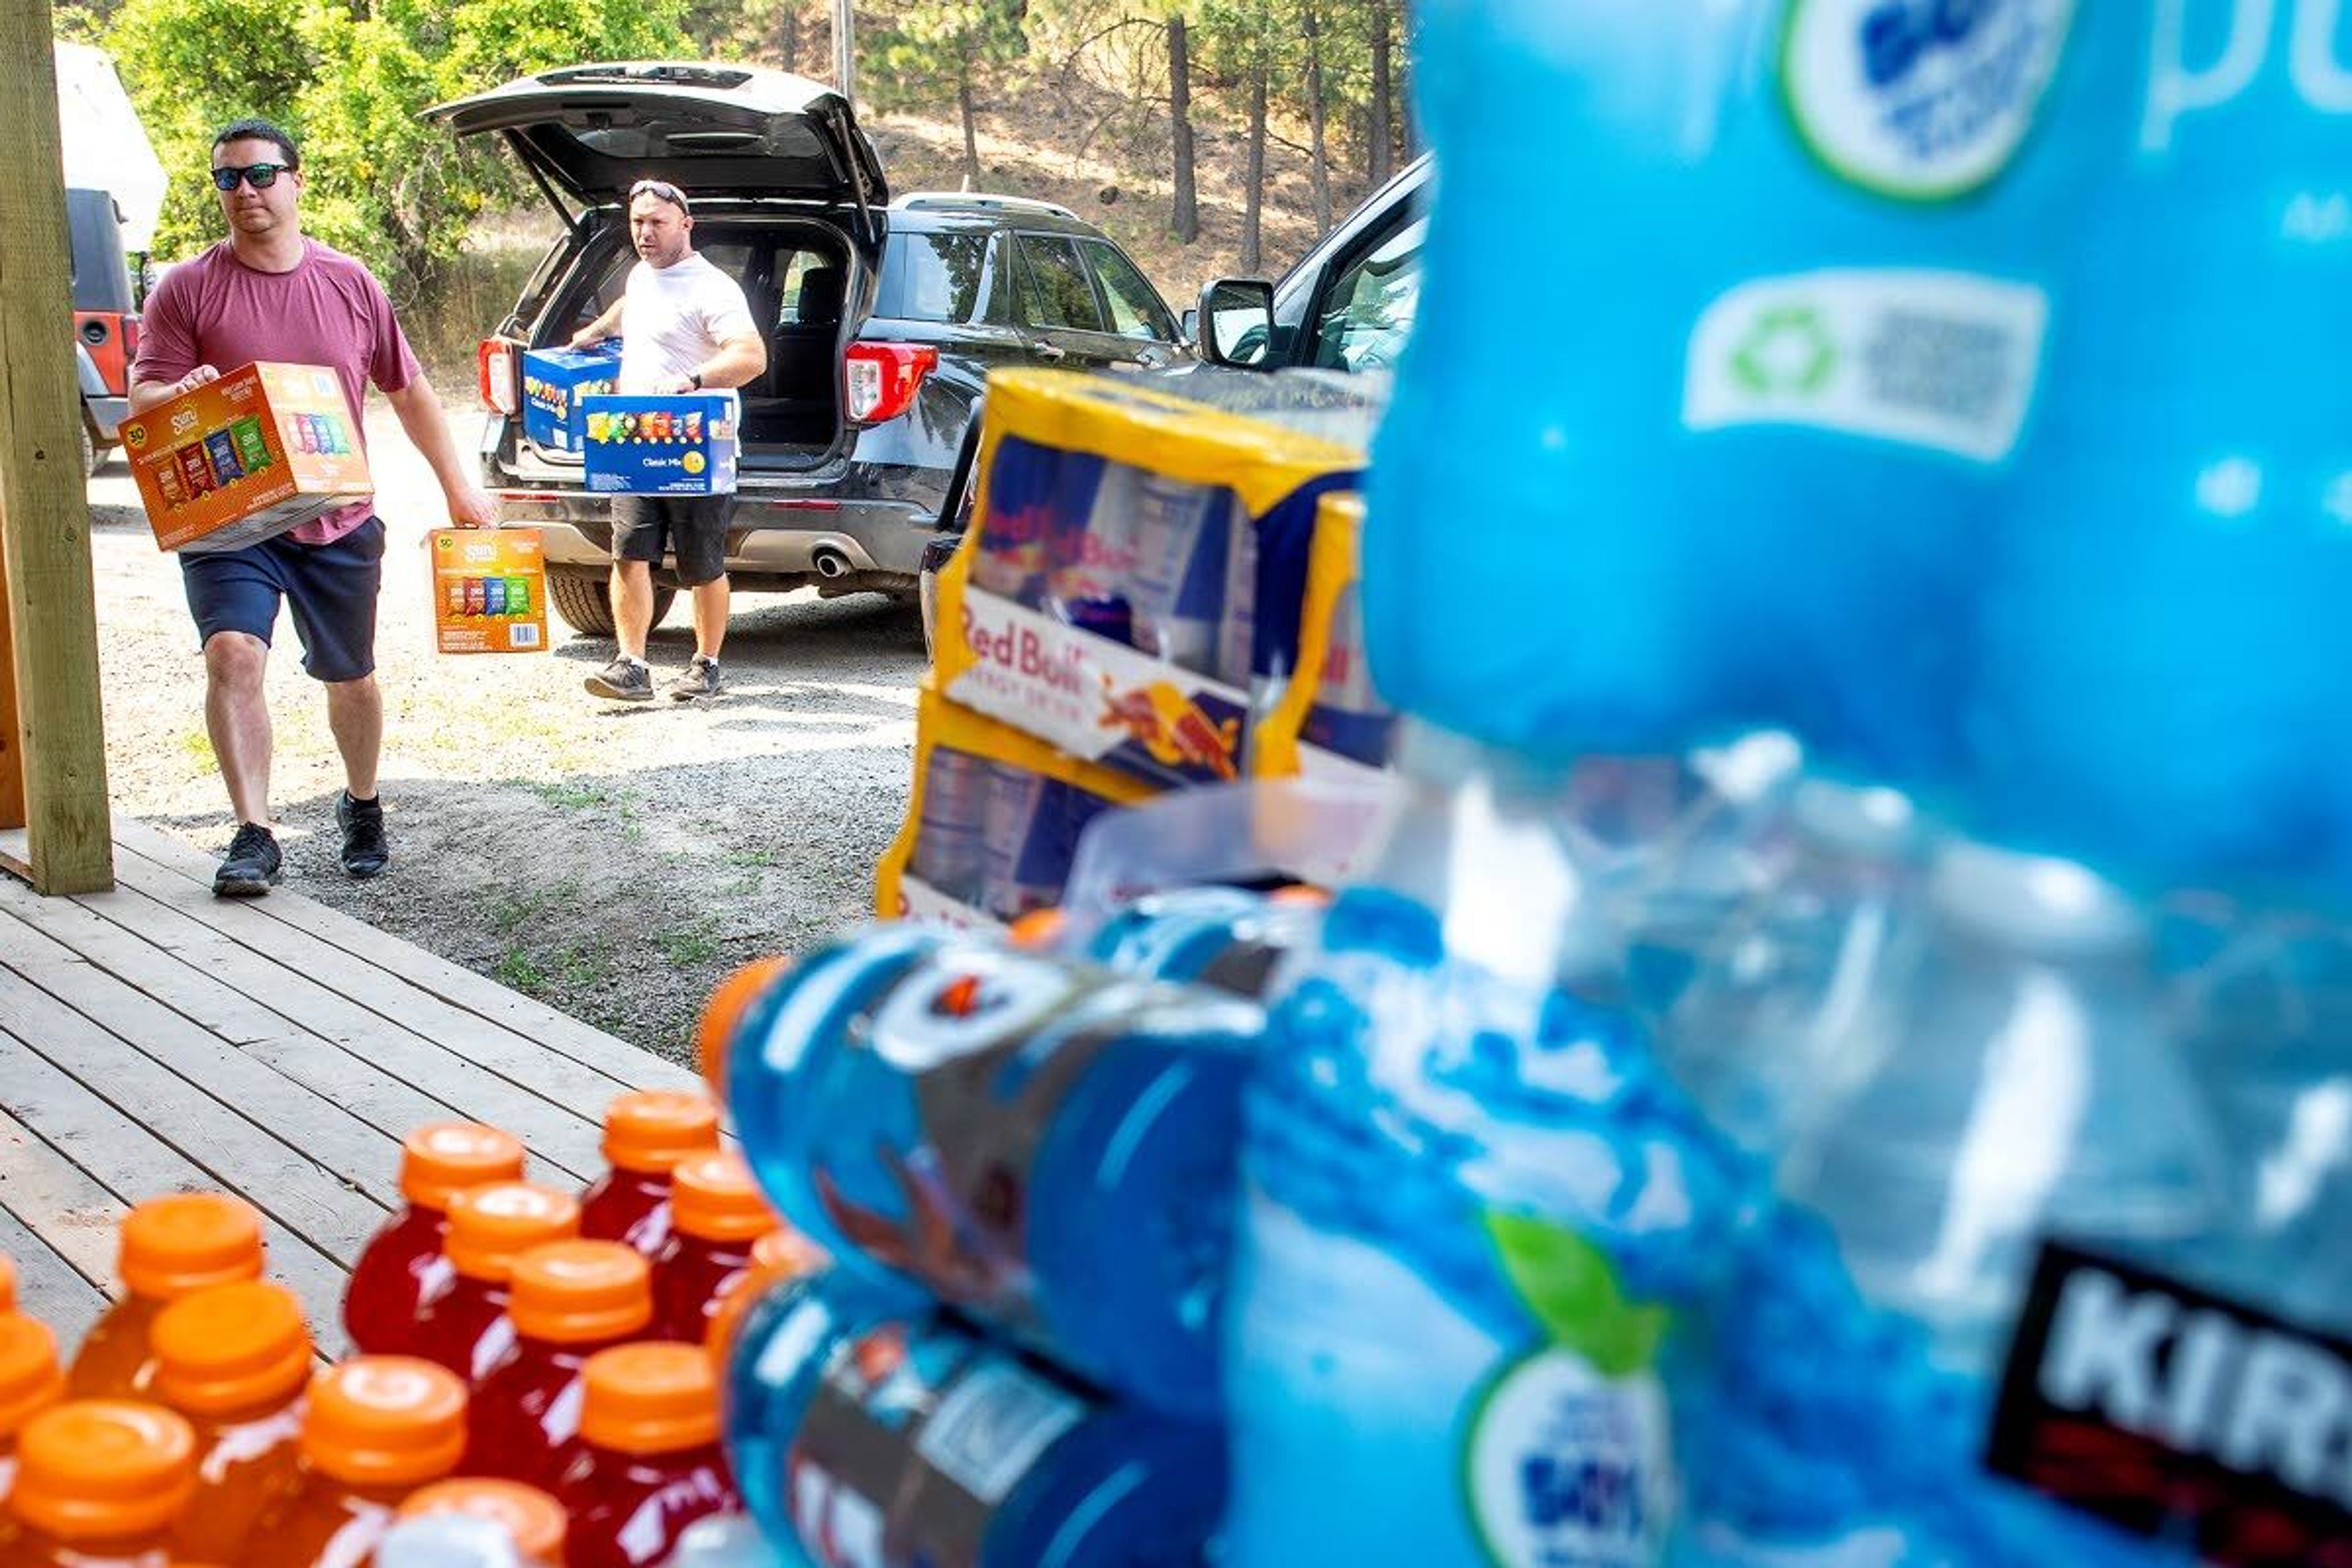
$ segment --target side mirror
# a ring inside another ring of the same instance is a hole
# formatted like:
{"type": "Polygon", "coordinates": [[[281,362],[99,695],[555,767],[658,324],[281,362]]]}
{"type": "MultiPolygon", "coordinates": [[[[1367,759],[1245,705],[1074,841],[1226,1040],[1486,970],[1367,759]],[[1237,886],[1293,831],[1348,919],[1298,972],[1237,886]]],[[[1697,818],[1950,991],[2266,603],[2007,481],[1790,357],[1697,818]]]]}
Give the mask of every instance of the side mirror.
{"type": "Polygon", "coordinates": [[[1196,307],[1183,311],[1181,322],[1181,336],[1187,346],[1197,346],[1199,340],[1199,329],[1200,312],[1196,307]]]}
{"type": "Polygon", "coordinates": [[[1253,279],[1220,279],[1202,289],[1197,313],[1200,356],[1210,363],[1234,368],[1252,368],[1265,363],[1271,351],[1274,330],[1274,290],[1271,282],[1253,279]]]}

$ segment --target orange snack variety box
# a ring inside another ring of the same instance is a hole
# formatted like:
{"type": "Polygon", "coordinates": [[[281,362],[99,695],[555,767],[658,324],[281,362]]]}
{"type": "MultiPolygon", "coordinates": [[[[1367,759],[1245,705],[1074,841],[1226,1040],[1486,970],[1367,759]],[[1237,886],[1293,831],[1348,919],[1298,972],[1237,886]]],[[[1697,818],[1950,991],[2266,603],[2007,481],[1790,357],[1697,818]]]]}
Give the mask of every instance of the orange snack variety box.
{"type": "Polygon", "coordinates": [[[160,549],[223,552],[253,545],[366,497],[374,488],[358,437],[357,423],[335,374],[323,368],[259,362],[224,373],[220,378],[122,422],[121,440],[160,549]]]}
{"type": "Polygon", "coordinates": [[[536,529],[492,530],[437,529],[428,532],[437,650],[444,654],[538,652],[547,649],[546,578],[541,531],[536,529]]]}

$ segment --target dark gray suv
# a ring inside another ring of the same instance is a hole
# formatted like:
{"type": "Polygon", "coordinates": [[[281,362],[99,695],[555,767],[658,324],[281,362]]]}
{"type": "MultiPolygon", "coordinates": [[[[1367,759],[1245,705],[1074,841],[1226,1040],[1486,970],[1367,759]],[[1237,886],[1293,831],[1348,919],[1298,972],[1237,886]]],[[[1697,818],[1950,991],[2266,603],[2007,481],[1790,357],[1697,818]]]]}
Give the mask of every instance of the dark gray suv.
{"type": "MultiPolygon", "coordinates": [[[[1176,318],[1136,265],[1102,232],[1053,205],[985,194],[889,195],[878,157],[843,99],[825,86],[772,70],[686,63],[588,65],[543,73],[427,111],[457,136],[499,134],[562,217],[564,230],[483,353],[483,466],[504,522],[546,530],[551,604],[575,630],[608,633],[609,500],[585,491],[577,455],[537,447],[517,418],[520,348],[561,345],[615,300],[635,258],[626,228],[625,194],[637,178],[655,177],[685,188],[694,202],[696,248],[740,281],[769,339],[769,369],[742,391],[745,446],[727,566],[738,590],[914,595],[926,543],[958,510],[973,457],[973,416],[989,370],[1010,363],[1144,370],[1187,358],[1176,318]]],[[[656,573],[656,619],[671,597],[664,573],[656,573]]]]}

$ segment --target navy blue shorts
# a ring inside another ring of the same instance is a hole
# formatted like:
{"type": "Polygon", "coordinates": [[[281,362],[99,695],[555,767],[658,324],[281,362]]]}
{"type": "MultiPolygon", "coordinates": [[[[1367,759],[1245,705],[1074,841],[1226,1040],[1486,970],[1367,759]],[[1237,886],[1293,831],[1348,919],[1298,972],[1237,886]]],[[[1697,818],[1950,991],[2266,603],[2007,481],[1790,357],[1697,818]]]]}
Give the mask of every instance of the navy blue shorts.
{"type": "Polygon", "coordinates": [[[269,644],[282,598],[289,605],[302,647],[304,671],[321,682],[341,682],[364,678],[375,669],[374,640],[386,531],[382,520],[372,517],[354,531],[323,546],[297,543],[289,533],[234,552],[184,553],[181,557],[186,595],[203,644],[221,631],[243,632],[269,644]]]}

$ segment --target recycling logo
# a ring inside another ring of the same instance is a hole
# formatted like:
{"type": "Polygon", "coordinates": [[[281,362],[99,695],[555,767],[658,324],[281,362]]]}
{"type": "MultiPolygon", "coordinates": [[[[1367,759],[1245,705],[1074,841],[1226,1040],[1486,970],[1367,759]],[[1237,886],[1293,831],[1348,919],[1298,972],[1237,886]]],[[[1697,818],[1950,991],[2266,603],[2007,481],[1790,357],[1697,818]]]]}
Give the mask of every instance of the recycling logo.
{"type": "Polygon", "coordinates": [[[1838,348],[1818,309],[1809,305],[1783,305],[1762,311],[1733,353],[1729,367],[1732,379],[1745,390],[1757,396],[1788,395],[1812,397],[1827,389],[1838,366],[1838,348]]]}

